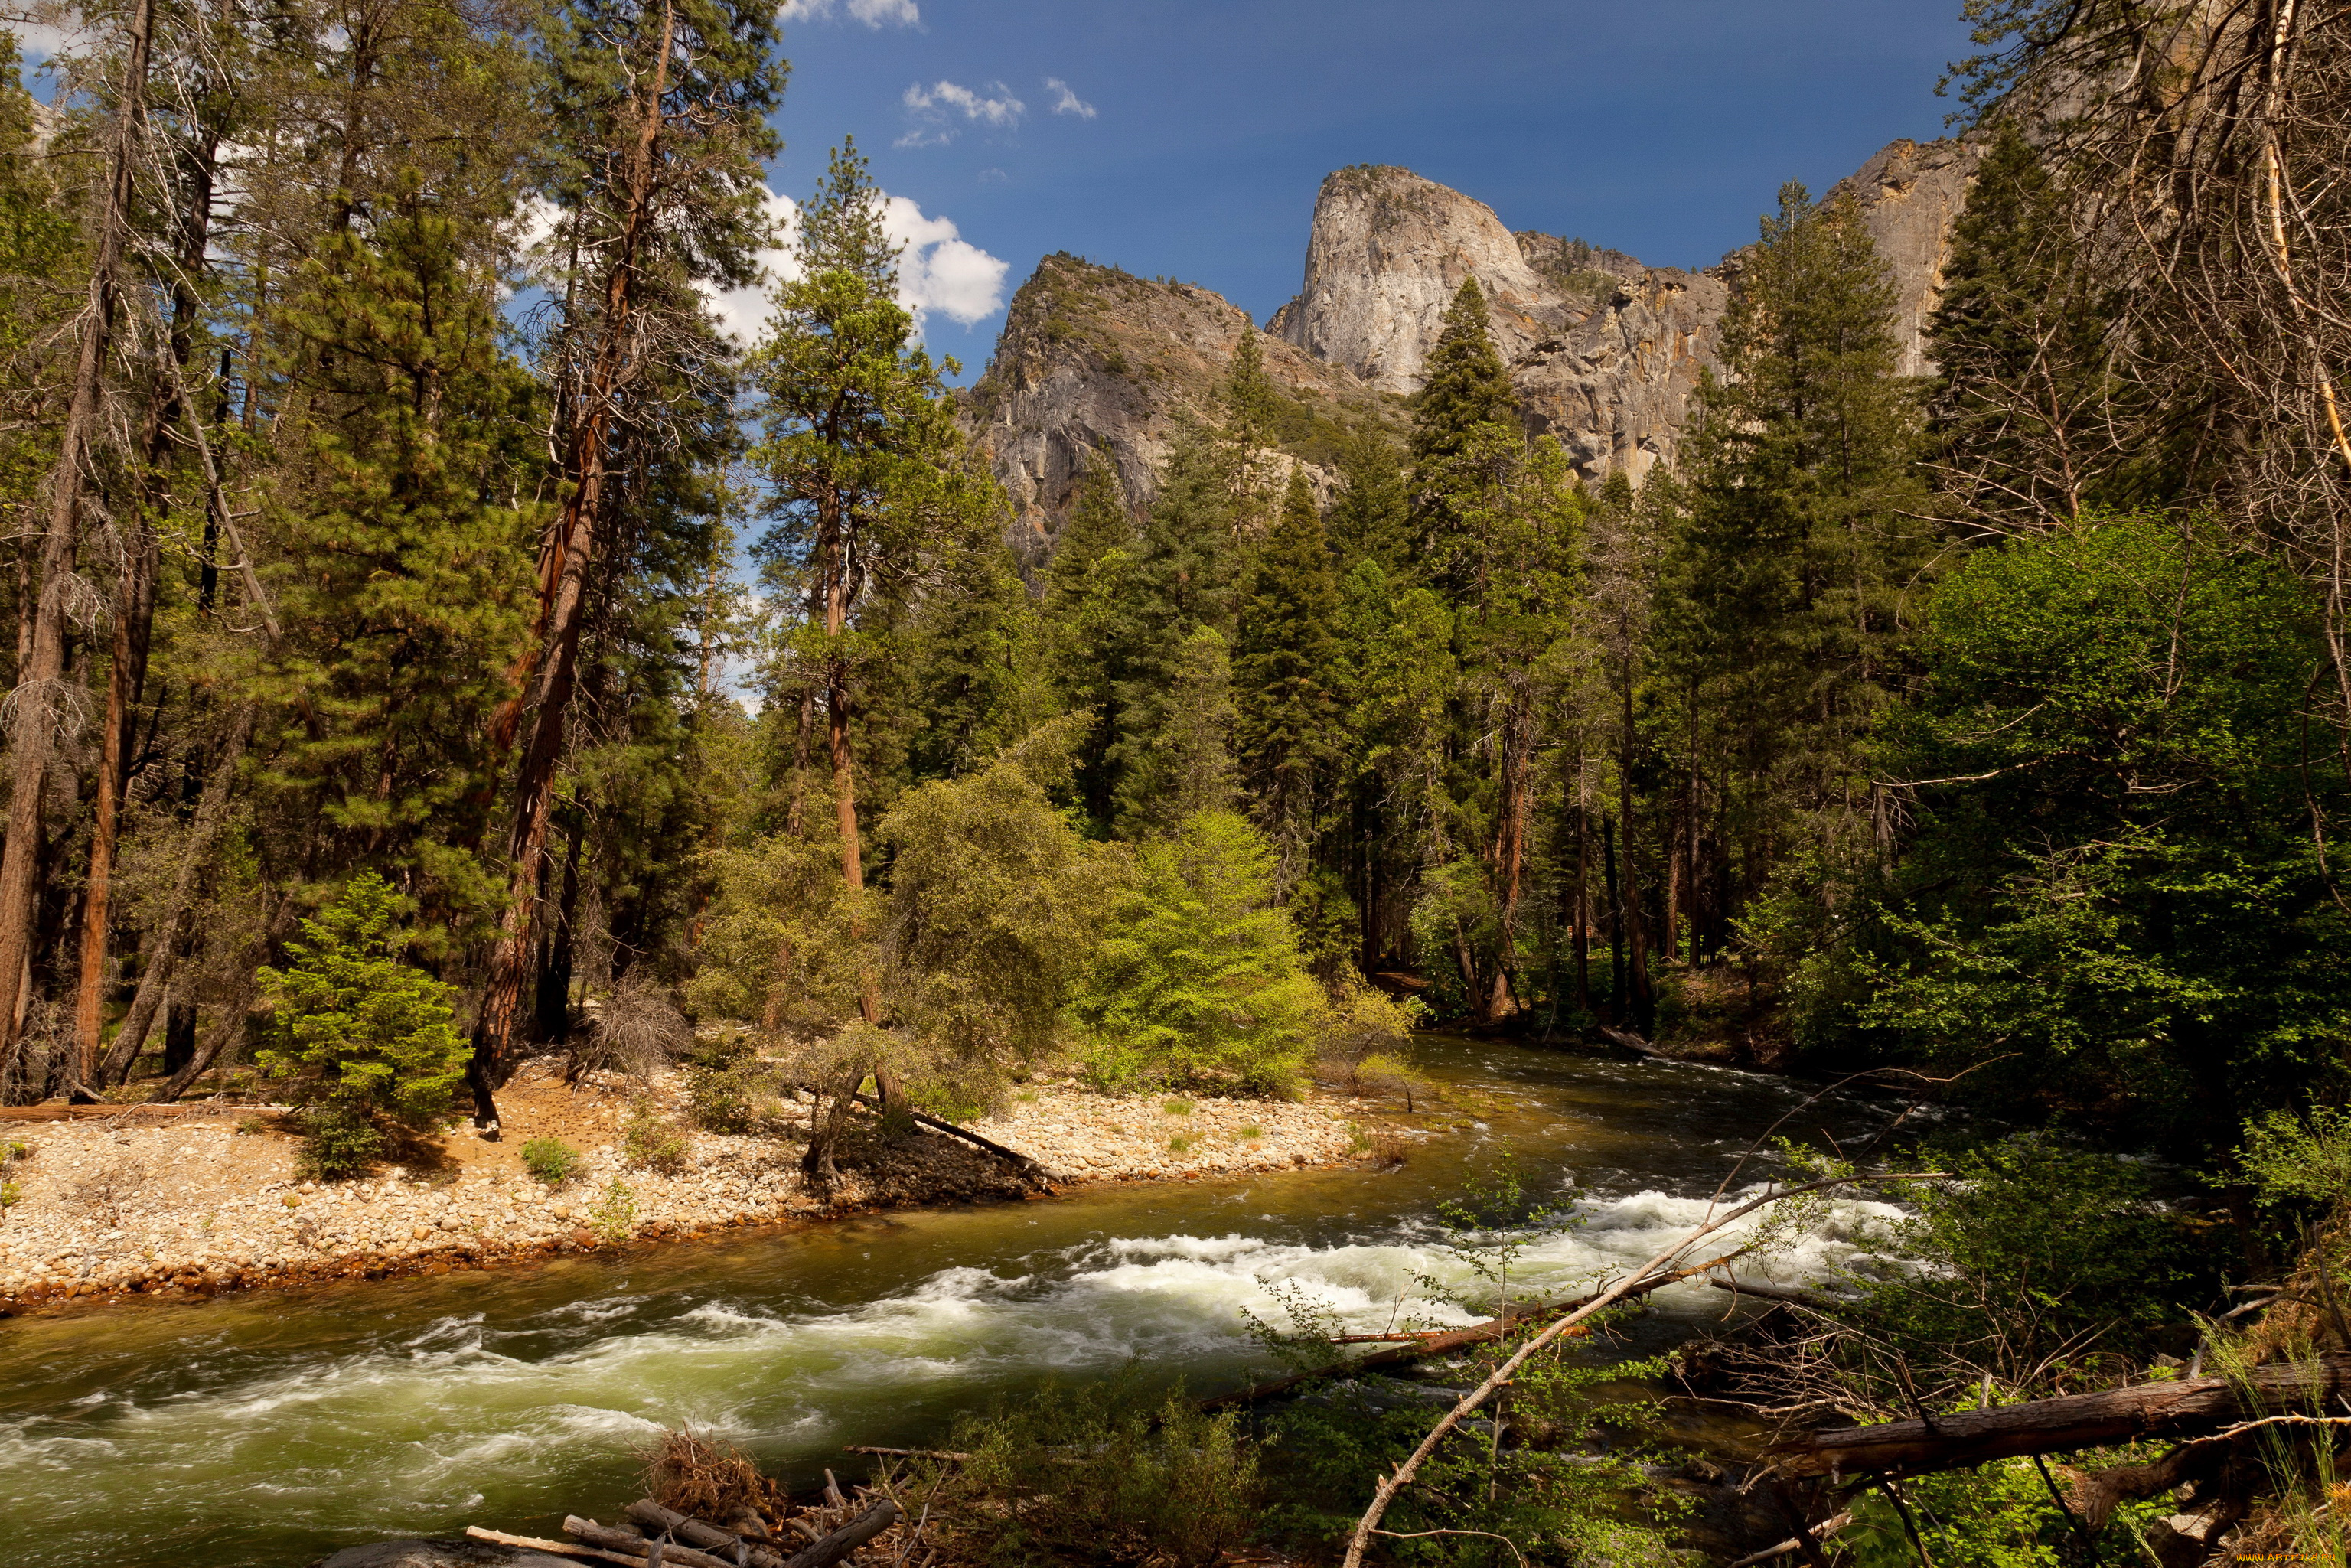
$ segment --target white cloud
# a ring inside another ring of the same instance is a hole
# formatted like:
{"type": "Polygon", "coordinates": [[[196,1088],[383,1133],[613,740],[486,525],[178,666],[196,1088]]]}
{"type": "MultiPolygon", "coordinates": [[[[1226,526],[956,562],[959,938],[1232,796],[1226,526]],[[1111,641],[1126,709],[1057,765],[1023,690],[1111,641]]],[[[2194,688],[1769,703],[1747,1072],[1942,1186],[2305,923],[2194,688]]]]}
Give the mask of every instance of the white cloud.
{"type": "Polygon", "coordinates": [[[898,300],[920,320],[935,310],[966,328],[1001,308],[1008,264],[961,239],[955,223],[944,217],[925,217],[913,200],[903,197],[886,197],[883,215],[884,233],[904,246],[900,258],[898,300]]]}
{"type": "Polygon", "coordinates": [[[17,38],[23,61],[29,66],[53,58],[83,41],[81,31],[82,20],[78,11],[66,13],[65,25],[30,20],[9,20],[6,25],[17,38]]]}
{"type": "MultiPolygon", "coordinates": [[[[925,215],[911,198],[882,196],[882,223],[886,236],[901,246],[897,302],[915,317],[918,331],[925,319],[935,312],[967,327],[1001,308],[1008,264],[962,240],[953,220],[925,215]]],[[[730,291],[705,290],[713,312],[728,337],[746,347],[757,340],[768,318],[768,285],[802,276],[797,256],[798,207],[793,199],[769,192],[766,202],[776,244],[758,253],[763,277],[759,284],[730,291]]]]}
{"type": "Polygon", "coordinates": [[[916,83],[906,89],[901,99],[914,125],[895,144],[903,148],[942,144],[952,140],[961,127],[955,121],[958,113],[965,123],[981,124],[1004,131],[1018,125],[1027,107],[1000,82],[992,82],[979,91],[943,79],[927,88],[916,83]]]}
{"type": "Polygon", "coordinates": [[[785,0],[781,15],[786,23],[828,19],[844,9],[849,17],[876,30],[883,26],[912,26],[921,24],[916,0],[847,0],[844,6],[840,0],[785,0]]]}
{"type": "Polygon", "coordinates": [[[1045,80],[1045,86],[1058,95],[1051,108],[1051,112],[1057,115],[1073,115],[1085,120],[1095,119],[1097,111],[1093,106],[1079,99],[1067,83],[1060,78],[1048,77],[1045,80]]]}

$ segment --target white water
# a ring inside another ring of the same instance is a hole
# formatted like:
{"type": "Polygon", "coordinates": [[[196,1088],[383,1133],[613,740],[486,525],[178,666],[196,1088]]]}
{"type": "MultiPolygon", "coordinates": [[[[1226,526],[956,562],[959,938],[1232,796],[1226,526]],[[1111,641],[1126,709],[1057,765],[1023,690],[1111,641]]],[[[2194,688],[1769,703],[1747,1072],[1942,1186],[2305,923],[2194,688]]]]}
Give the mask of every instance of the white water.
{"type": "MultiPolygon", "coordinates": [[[[1230,1385],[1267,1366],[1243,1314],[1285,1322],[1277,1286],[1335,1311],[1353,1331],[1467,1321],[1465,1313],[1422,1299],[1416,1277],[1469,1281],[1422,1201],[1380,1215],[1366,1199],[1413,1195],[1354,1174],[1099,1195],[1093,1201],[915,1217],[819,1236],[759,1238],[698,1259],[676,1247],[631,1261],[347,1291],[304,1304],[269,1297],[124,1315],[111,1333],[95,1319],[24,1326],[0,1343],[0,1364],[30,1377],[0,1404],[0,1507],[13,1563],[307,1563],[326,1546],[396,1534],[449,1532],[469,1521],[551,1535],[565,1511],[610,1512],[624,1500],[635,1449],[663,1427],[684,1423],[744,1442],[773,1467],[802,1475],[841,1459],[843,1443],[935,1443],[959,1410],[1051,1377],[1101,1376],[1134,1363],[1202,1388],[1230,1385]]],[[[1574,1220],[1538,1238],[1513,1266],[1512,1295],[1556,1298],[1647,1259],[1708,1217],[1708,1200],[1646,1186],[1575,1204],[1574,1220]]],[[[1768,1267],[1782,1281],[1814,1278],[1874,1243],[1894,1209],[1859,1200],[1835,1205],[1768,1267]]],[[[1659,1293],[1665,1319],[1720,1312],[1724,1298],[1694,1283],[1659,1293]]],[[[1549,1131],[1562,1121],[1540,1098],[1523,1105],[1549,1131]]]]}

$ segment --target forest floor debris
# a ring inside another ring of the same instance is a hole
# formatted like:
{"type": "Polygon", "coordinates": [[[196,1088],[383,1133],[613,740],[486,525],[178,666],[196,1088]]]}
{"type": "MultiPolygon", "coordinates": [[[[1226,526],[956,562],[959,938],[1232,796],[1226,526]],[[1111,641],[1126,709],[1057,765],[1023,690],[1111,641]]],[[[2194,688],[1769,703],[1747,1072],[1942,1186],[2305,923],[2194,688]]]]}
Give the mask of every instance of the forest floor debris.
{"type": "MultiPolygon", "coordinates": [[[[647,1086],[633,1078],[600,1075],[572,1091],[552,1063],[533,1062],[500,1095],[501,1137],[491,1143],[465,1124],[403,1149],[373,1177],[333,1184],[303,1180],[291,1121],[277,1113],[238,1106],[161,1119],[126,1105],[123,1116],[9,1124],[0,1145],[22,1149],[5,1170],[16,1201],[0,1212],[0,1312],[386,1274],[439,1273],[619,1243],[683,1239],[726,1228],[896,1207],[1022,1197],[1030,1187],[1002,1161],[963,1142],[920,1129],[889,1138],[878,1119],[862,1113],[842,1156],[843,1181],[822,1197],[806,1188],[799,1167],[810,1104],[787,1100],[760,1133],[728,1136],[686,1126],[682,1079],[664,1069],[647,1086]],[[682,1167],[664,1173],[630,1163],[626,1137],[630,1116],[645,1102],[686,1145],[682,1167]],[[526,1170],[525,1145],[559,1138],[581,1155],[571,1176],[550,1186],[526,1170]]],[[[1059,1079],[1022,1085],[998,1114],[971,1126],[1041,1163],[1056,1185],[1195,1178],[1393,1159],[1399,1134],[1373,1127],[1371,1107],[1327,1093],[1302,1102],[1103,1095],[1059,1079]]]]}

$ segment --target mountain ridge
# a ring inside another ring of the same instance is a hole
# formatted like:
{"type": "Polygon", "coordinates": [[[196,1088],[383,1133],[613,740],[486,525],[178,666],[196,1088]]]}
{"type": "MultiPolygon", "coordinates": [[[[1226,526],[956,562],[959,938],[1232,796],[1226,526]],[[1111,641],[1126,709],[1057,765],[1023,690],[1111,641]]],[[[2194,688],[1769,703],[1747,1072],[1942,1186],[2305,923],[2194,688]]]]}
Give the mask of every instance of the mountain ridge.
{"type": "MultiPolygon", "coordinates": [[[[1464,277],[1477,276],[1530,433],[1556,435],[1580,474],[1593,484],[1621,469],[1636,482],[1675,456],[1702,373],[1718,368],[1721,323],[1733,298],[1741,250],[1700,271],[1648,266],[1631,255],[1537,231],[1510,231],[1486,204],[1395,165],[1353,165],[1326,175],[1314,202],[1301,290],[1260,329],[1267,372],[1281,399],[1280,444],[1327,494],[1337,442],[1346,426],[1370,422],[1400,433],[1443,314],[1464,277]]],[[[1044,258],[1014,297],[993,359],[963,402],[963,427],[1013,503],[1012,540],[1028,559],[1042,558],[1093,453],[1113,463],[1131,505],[1148,502],[1160,462],[1182,422],[1212,417],[1215,390],[1250,317],[1211,289],[1135,276],[1060,252],[1044,258]]],[[[1853,195],[1895,281],[1902,373],[1928,373],[1923,329],[1939,289],[1949,235],[1980,150],[1972,141],[1889,142],[1830,193],[1853,195]]]]}

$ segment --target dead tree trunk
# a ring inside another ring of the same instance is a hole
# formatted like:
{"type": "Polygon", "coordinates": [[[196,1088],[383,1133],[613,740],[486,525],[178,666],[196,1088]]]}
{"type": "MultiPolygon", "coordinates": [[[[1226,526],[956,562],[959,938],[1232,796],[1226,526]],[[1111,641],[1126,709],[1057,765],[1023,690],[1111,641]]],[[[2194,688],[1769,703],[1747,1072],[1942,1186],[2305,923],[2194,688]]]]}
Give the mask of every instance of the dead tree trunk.
{"type": "Polygon", "coordinates": [[[1993,1459],[2208,1433],[2240,1421],[2317,1409],[2351,1389],[2351,1353],[2332,1352],[2308,1361],[2258,1366],[2241,1379],[2218,1377],[2159,1383],[1921,1419],[1816,1431],[1786,1444],[1775,1464],[1783,1474],[1809,1476],[1891,1472],[1912,1475],[1973,1467],[1993,1459]]]}
{"type": "Polygon", "coordinates": [[[241,706],[233,719],[229,737],[204,786],[175,879],[171,902],[151,939],[154,955],[144,972],[131,1005],[99,1071],[101,1084],[124,1082],[141,1048],[169,987],[184,932],[188,929],[202,877],[212,862],[227,821],[233,779],[256,724],[256,711],[250,703],[241,706]]]}
{"type": "Polygon", "coordinates": [[[14,1065],[28,993],[32,928],[37,895],[43,793],[56,737],[57,706],[65,671],[67,604],[78,548],[83,499],[95,456],[105,381],[120,301],[120,272],[131,219],[133,172],[143,116],[153,12],[152,0],[138,0],[130,21],[124,78],[114,115],[110,166],[73,381],[57,461],[27,662],[10,697],[11,792],[5,848],[0,850],[0,1078],[14,1065]]]}
{"type": "Polygon", "coordinates": [[[188,198],[180,214],[181,246],[172,283],[172,308],[167,349],[172,373],[156,377],[149,394],[143,433],[144,491],[123,557],[115,600],[107,709],[85,897],[74,1027],[75,1078],[78,1083],[95,1084],[99,1068],[102,988],[121,796],[125,788],[135,710],[144,694],[161,559],[155,517],[165,507],[159,476],[168,457],[175,421],[198,417],[183,390],[199,306],[191,280],[205,267],[216,138],[200,140],[187,150],[188,198]]]}

